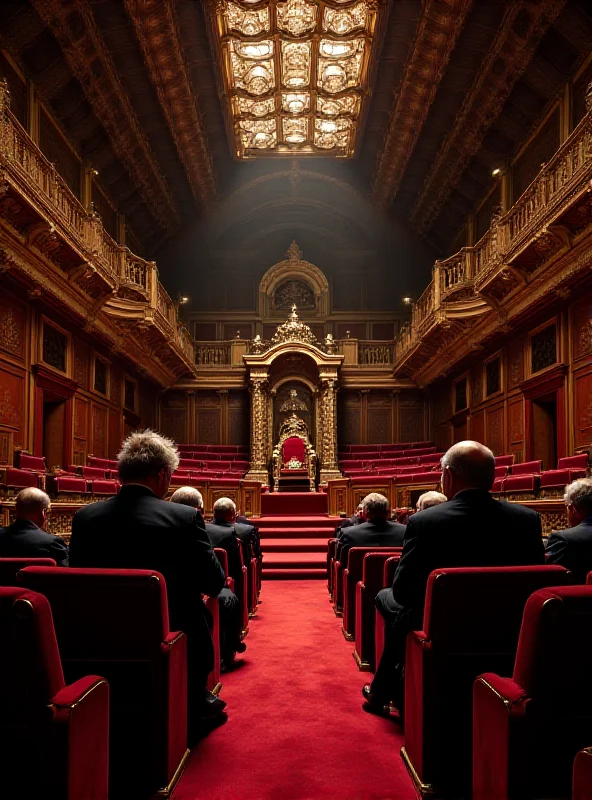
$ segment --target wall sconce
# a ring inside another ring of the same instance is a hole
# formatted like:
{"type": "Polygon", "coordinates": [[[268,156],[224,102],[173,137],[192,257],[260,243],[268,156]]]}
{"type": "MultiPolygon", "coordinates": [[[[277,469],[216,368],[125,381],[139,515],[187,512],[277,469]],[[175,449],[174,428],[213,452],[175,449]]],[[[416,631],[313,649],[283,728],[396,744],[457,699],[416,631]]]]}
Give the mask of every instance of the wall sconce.
{"type": "Polygon", "coordinates": [[[495,178],[502,177],[505,173],[505,169],[501,167],[497,167],[492,170],[491,176],[495,178]]]}
{"type": "Polygon", "coordinates": [[[407,306],[411,306],[413,304],[413,300],[411,296],[404,296],[402,299],[402,303],[407,306]]]}

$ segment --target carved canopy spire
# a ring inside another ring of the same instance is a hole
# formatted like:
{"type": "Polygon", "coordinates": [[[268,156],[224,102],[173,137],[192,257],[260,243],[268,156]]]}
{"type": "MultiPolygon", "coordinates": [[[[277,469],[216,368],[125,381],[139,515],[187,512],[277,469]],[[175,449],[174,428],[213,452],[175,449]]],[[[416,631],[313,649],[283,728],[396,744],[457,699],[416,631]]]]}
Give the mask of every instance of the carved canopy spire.
{"type": "Polygon", "coordinates": [[[317,341],[309,326],[299,320],[295,303],[287,321],[278,327],[271,341],[273,345],[285,342],[301,342],[309,344],[316,345],[317,341]]]}

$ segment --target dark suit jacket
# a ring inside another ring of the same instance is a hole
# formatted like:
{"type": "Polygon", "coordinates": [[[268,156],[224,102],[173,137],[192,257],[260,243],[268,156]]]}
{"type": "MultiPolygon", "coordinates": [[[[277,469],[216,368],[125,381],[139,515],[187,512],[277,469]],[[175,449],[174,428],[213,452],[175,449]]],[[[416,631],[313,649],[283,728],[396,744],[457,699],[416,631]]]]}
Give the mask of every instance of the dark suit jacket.
{"type": "Polygon", "coordinates": [[[412,516],[407,524],[403,552],[392,586],[392,597],[398,607],[402,607],[413,616],[412,626],[421,625],[427,581],[430,573],[437,568],[538,565],[545,563],[540,518],[536,512],[523,506],[493,499],[489,492],[478,490],[465,490],[457,494],[453,500],[426,509],[412,516]]]}
{"type": "Polygon", "coordinates": [[[24,519],[18,519],[6,528],[0,528],[0,557],[7,558],[47,557],[53,558],[60,567],[68,567],[68,548],[61,537],[45,532],[32,522],[24,519]]]}
{"type": "Polygon", "coordinates": [[[223,521],[217,521],[206,524],[206,532],[213,548],[223,548],[227,552],[228,558],[228,567],[229,575],[236,581],[242,581],[241,543],[235,532],[235,527],[232,523],[223,521]]]}
{"type": "Polygon", "coordinates": [[[565,567],[573,573],[575,582],[585,584],[587,573],[592,570],[592,515],[575,527],[553,533],[549,537],[547,542],[546,553],[548,563],[554,563],[565,567]]]}
{"type": "Polygon", "coordinates": [[[405,526],[385,519],[375,519],[366,521],[343,530],[338,542],[337,558],[345,569],[347,566],[348,554],[351,547],[367,546],[372,547],[402,547],[405,534],[405,526]]]}
{"type": "Polygon", "coordinates": [[[210,544],[201,514],[189,506],[159,500],[147,487],[133,484],[123,485],[118,495],[103,502],[92,503],[79,510],[73,519],[70,553],[70,562],[72,567],[139,569],[151,569],[163,574],[167,587],[171,630],[182,630],[188,635],[188,647],[203,647],[203,662],[209,672],[214,661],[210,631],[211,618],[202,600],[202,593],[215,598],[224,586],[225,576],[210,544]]]}

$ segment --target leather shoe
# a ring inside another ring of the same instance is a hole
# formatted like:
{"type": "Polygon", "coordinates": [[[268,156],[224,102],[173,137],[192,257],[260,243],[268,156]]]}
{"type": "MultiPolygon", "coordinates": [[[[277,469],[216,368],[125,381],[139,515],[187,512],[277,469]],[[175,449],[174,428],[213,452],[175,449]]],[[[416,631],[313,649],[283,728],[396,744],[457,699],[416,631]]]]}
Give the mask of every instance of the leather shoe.
{"type": "Polygon", "coordinates": [[[363,709],[368,712],[382,716],[390,716],[390,707],[388,703],[383,703],[371,693],[371,684],[367,684],[362,687],[362,695],[366,701],[363,705],[363,709]]]}
{"type": "Polygon", "coordinates": [[[247,648],[247,646],[242,640],[236,647],[236,652],[241,654],[245,652],[247,648]]]}
{"type": "Polygon", "coordinates": [[[227,704],[222,698],[218,697],[211,692],[206,691],[203,704],[200,715],[202,719],[209,719],[218,715],[223,711],[227,704]]]}

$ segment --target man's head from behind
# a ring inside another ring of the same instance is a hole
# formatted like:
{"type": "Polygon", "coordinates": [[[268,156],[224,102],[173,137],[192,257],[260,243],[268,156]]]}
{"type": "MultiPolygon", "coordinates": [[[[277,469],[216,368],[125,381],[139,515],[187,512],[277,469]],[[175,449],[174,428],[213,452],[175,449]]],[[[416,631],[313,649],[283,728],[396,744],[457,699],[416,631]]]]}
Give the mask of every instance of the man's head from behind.
{"type": "Polygon", "coordinates": [[[229,522],[234,522],[236,518],[236,506],[233,500],[227,497],[222,497],[215,501],[213,508],[214,519],[229,522]]]}
{"type": "Polygon", "coordinates": [[[170,498],[170,502],[189,506],[203,512],[203,498],[201,493],[196,488],[189,486],[184,486],[177,489],[170,498]]]}
{"type": "Polygon", "coordinates": [[[40,489],[32,487],[24,488],[17,496],[15,511],[17,519],[31,521],[40,528],[44,528],[46,523],[50,507],[50,499],[48,495],[40,489]]]}
{"type": "Polygon", "coordinates": [[[457,493],[465,489],[479,489],[487,492],[492,488],[495,472],[495,465],[494,456],[491,450],[478,442],[467,440],[453,445],[442,458],[441,462],[442,470],[442,491],[450,501],[457,493]]]}
{"type": "Polygon", "coordinates": [[[424,492],[417,500],[416,507],[417,513],[427,508],[446,502],[448,498],[443,494],[436,491],[424,492]]]}
{"type": "Polygon", "coordinates": [[[569,523],[570,526],[574,527],[592,515],[592,478],[583,478],[574,481],[566,487],[564,498],[566,504],[569,523]]]}
{"type": "Polygon", "coordinates": [[[361,503],[364,516],[367,520],[382,519],[388,519],[390,507],[388,499],[381,494],[373,492],[367,495],[361,503]]]}
{"type": "Polygon", "coordinates": [[[168,490],[172,473],[178,467],[179,461],[178,451],[173,441],[151,430],[147,430],[133,433],[124,440],[121,450],[118,455],[118,468],[119,478],[122,484],[139,484],[147,487],[152,490],[157,497],[163,498],[168,490]]]}

